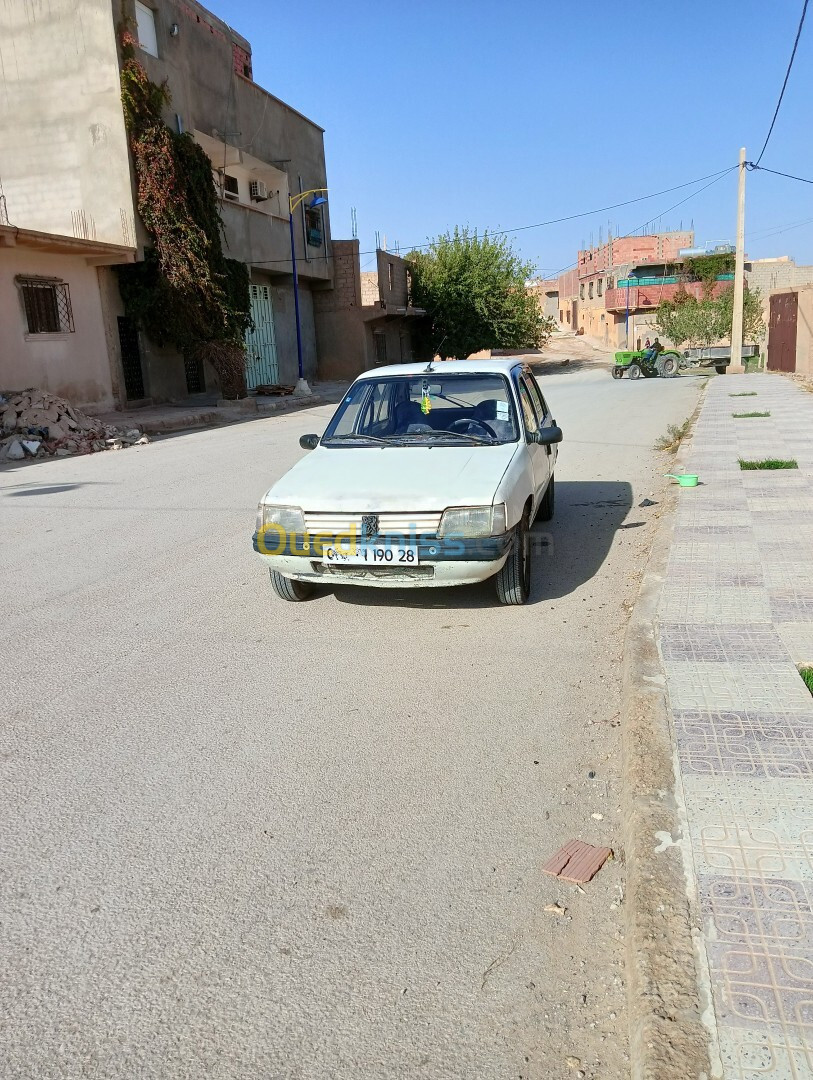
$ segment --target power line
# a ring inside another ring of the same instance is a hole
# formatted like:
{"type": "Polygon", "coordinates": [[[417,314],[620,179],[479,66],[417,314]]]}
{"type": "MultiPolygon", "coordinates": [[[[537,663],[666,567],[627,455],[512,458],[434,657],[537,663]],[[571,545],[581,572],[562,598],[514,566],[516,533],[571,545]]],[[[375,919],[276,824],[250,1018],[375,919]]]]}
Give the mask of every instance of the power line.
{"type": "Polygon", "coordinates": [[[776,107],[766,138],[754,167],[758,167],[770,139],[782,102],[794,61],[805,18],[809,0],[804,0],[802,11],[792,51],[776,107]]]}
{"type": "MultiPolygon", "coordinates": [[[[653,193],[595,209],[563,216],[545,221],[504,230],[486,231],[489,237],[504,236],[591,216],[644,201],[700,183],[713,177],[720,178],[739,166],[735,165],[711,174],[653,193]]],[[[420,244],[402,245],[406,249],[416,251],[431,247],[435,241],[429,241],[420,244]]],[[[257,266],[287,262],[291,259],[273,259],[251,263],[257,266]]],[[[332,253],[321,256],[313,256],[309,261],[326,260],[332,258],[332,253]]],[[[360,251],[359,255],[375,254],[376,249],[360,251]]]]}
{"type": "MultiPolygon", "coordinates": [[[[627,233],[613,238],[616,240],[628,238],[644,228],[651,223],[659,218],[664,216],[709,188],[721,180],[727,175],[739,167],[739,165],[735,165],[715,175],[715,179],[711,180],[710,183],[690,194],[672,206],[651,218],[627,233]]],[[[569,270],[574,268],[579,264],[575,263],[567,266],[558,271],[556,276],[569,270]]]]}
{"type": "Polygon", "coordinates": [[[748,235],[749,241],[763,240],[769,237],[781,234],[813,223],[813,218],[803,220],[779,226],[775,226],[764,229],[748,235]]]}
{"type": "Polygon", "coordinates": [[[799,177],[794,175],[760,166],[758,163],[750,162],[746,162],[746,167],[751,171],[763,171],[809,184],[813,184],[813,179],[799,177]]]}

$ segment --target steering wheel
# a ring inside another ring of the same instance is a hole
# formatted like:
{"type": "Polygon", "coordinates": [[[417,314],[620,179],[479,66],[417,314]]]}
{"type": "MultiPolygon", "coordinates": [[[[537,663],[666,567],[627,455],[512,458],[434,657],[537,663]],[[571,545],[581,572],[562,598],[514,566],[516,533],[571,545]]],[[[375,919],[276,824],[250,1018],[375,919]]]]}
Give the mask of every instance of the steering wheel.
{"type": "MultiPolygon", "coordinates": [[[[452,423],[449,428],[449,431],[453,431],[462,430],[463,425],[467,426],[472,425],[479,427],[490,437],[497,440],[496,433],[490,425],[481,419],[473,418],[460,418],[452,423]]],[[[467,435],[471,432],[465,432],[467,435]]]]}

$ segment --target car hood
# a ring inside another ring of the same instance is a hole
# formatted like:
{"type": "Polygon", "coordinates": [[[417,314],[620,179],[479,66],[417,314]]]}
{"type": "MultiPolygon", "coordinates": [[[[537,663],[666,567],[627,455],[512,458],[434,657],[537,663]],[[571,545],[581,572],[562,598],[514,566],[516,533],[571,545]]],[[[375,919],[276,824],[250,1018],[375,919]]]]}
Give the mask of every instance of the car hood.
{"type": "Polygon", "coordinates": [[[296,464],[265,494],[264,501],[299,506],[308,511],[378,512],[390,510],[438,511],[450,506],[491,504],[499,483],[520,443],[509,443],[495,446],[434,446],[331,448],[319,446],[296,464]]]}

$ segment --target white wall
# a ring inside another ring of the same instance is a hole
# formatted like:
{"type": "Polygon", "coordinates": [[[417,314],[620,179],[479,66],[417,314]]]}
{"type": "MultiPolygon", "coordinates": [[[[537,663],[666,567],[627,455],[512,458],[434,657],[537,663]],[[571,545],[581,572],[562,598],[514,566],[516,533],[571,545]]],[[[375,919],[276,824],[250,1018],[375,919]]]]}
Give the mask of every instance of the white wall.
{"type": "Polygon", "coordinates": [[[20,247],[0,247],[0,390],[9,391],[37,387],[68,398],[79,407],[94,406],[100,411],[114,407],[110,367],[108,359],[97,269],[88,265],[83,257],[47,254],[20,247]],[[37,276],[60,278],[68,284],[75,332],[62,334],[29,334],[19,290],[14,280],[16,275],[37,276]]]}
{"type": "Polygon", "coordinates": [[[125,129],[122,111],[112,3],[108,0],[34,0],[0,0],[0,169],[9,222],[17,227],[129,246],[135,246],[134,214],[125,129]]]}

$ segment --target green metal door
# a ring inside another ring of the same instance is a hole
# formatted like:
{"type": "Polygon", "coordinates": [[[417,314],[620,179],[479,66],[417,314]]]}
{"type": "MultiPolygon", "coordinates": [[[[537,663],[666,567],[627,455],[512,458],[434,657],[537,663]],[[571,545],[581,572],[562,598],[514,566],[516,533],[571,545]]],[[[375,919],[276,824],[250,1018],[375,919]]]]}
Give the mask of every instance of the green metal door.
{"type": "Polygon", "coordinates": [[[273,309],[271,295],[269,286],[252,284],[250,288],[251,312],[255,327],[246,334],[247,373],[247,387],[255,390],[258,385],[278,384],[278,364],[273,309]]]}

